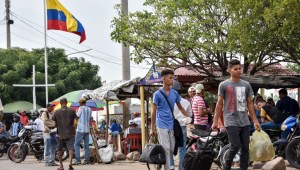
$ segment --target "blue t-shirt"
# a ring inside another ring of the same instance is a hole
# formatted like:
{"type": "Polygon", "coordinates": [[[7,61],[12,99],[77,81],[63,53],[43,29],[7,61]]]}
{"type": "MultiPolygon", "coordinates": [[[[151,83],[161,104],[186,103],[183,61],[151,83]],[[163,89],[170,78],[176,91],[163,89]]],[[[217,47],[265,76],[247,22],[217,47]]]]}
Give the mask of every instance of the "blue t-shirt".
{"type": "MultiPolygon", "coordinates": [[[[173,129],[173,127],[174,119],[172,114],[173,114],[169,107],[168,103],[163,95],[157,90],[153,95],[153,102],[156,106],[157,104],[156,119],[156,126],[157,128],[168,129],[173,129]]],[[[179,94],[172,88],[170,88],[170,94],[169,92],[168,96],[163,88],[160,88],[167,97],[171,106],[171,108],[174,108],[175,103],[179,103],[181,100],[181,98],[179,94]]]]}

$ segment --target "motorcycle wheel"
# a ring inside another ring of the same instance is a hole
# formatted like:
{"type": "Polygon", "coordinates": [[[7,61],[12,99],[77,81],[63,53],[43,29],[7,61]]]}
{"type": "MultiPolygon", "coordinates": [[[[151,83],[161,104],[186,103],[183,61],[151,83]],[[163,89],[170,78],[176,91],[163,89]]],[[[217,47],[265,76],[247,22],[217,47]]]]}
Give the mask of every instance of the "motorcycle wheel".
{"type": "MultiPolygon", "coordinates": [[[[63,147],[63,151],[62,160],[63,161],[69,158],[69,153],[67,147],[63,147]]],[[[57,150],[56,149],[55,156],[55,160],[58,161],[59,161],[58,156],[57,150]]]]}
{"type": "MultiPolygon", "coordinates": [[[[226,160],[225,162],[227,155],[228,157],[230,146],[230,144],[225,145],[222,149],[222,150],[220,154],[220,162],[223,167],[226,165],[226,160]]],[[[236,169],[240,169],[240,158],[241,154],[239,150],[238,152],[235,156],[233,160],[233,162],[231,168],[232,170],[236,169]]],[[[254,163],[249,161],[248,165],[252,165],[250,164],[254,163]]]]}
{"type": "Polygon", "coordinates": [[[298,139],[294,139],[290,141],[286,147],[285,154],[286,158],[290,164],[292,166],[298,169],[300,169],[300,138],[296,138],[298,139]]]}
{"type": "Polygon", "coordinates": [[[25,149],[24,149],[21,147],[18,146],[20,145],[14,144],[9,148],[8,155],[9,159],[14,162],[16,163],[20,163],[21,162],[25,159],[26,155],[25,149]]]}

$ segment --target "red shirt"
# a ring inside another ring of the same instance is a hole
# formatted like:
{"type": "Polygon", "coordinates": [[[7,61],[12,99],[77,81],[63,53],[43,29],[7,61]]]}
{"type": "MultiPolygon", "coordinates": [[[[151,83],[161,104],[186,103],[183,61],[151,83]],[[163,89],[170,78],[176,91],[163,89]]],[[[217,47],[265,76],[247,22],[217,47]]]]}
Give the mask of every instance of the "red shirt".
{"type": "Polygon", "coordinates": [[[29,122],[29,120],[27,116],[26,115],[24,116],[21,115],[20,118],[20,122],[24,125],[22,126],[26,126],[29,122]]]}

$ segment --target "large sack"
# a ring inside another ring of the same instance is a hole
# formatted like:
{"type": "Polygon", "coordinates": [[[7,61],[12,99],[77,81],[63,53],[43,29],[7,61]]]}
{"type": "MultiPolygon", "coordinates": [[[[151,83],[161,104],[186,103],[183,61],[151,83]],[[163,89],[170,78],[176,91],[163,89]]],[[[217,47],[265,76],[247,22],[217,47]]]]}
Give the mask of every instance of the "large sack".
{"type": "Polygon", "coordinates": [[[269,137],[265,132],[261,130],[262,131],[255,131],[251,137],[250,143],[249,146],[250,161],[268,161],[273,159],[275,155],[275,151],[273,147],[273,145],[269,137]]]}
{"type": "Polygon", "coordinates": [[[105,163],[111,163],[113,157],[114,151],[113,153],[113,149],[110,144],[109,146],[108,144],[108,146],[104,148],[100,148],[99,150],[99,154],[102,162],[105,163]]]}
{"type": "Polygon", "coordinates": [[[106,145],[106,141],[104,140],[99,139],[97,142],[99,148],[100,148],[106,145]]]}

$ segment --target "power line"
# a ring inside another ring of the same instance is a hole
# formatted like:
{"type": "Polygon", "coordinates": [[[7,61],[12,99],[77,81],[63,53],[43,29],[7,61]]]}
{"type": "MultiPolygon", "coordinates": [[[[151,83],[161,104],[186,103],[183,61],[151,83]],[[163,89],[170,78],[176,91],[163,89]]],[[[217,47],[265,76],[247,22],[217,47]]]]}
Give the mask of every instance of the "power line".
{"type": "MultiPolygon", "coordinates": [[[[31,25],[24,21],[25,20],[34,24],[40,27],[43,27],[39,25],[23,17],[16,16],[18,15],[14,13],[12,13],[12,15],[29,27],[42,34],[44,34],[45,33],[35,28],[31,25]],[[23,20],[20,18],[24,18],[25,19],[23,20]]],[[[90,55],[92,54],[82,53],[90,57],[103,61],[114,64],[121,65],[123,64],[119,63],[105,59],[102,58],[98,56],[90,55]]],[[[56,42],[64,46],[77,52],[81,52],[80,51],[61,42],[53,38],[48,35],[46,36],[51,39],[51,40],[56,42]]],[[[117,58],[111,55],[107,54],[95,49],[91,48],[93,50],[106,55],[116,59],[120,60],[120,58],[117,58]]],[[[131,67],[141,69],[150,69],[148,68],[140,67],[136,66],[129,66],[131,67]]],[[[76,42],[66,37],[60,35],[56,33],[55,34],[65,38],[73,42],[76,42]]],[[[87,47],[89,46],[81,45],[87,47]]],[[[77,45],[77,42],[76,43],[77,45]]]]}
{"type": "Polygon", "coordinates": [[[11,34],[17,37],[21,38],[25,40],[30,41],[37,44],[42,45],[44,45],[42,43],[32,40],[29,39],[20,35],[16,34],[12,32],[11,33],[11,34]]]}
{"type": "MultiPolygon", "coordinates": [[[[93,50],[105,55],[116,59],[121,59],[119,58],[114,56],[98,50],[93,48],[86,45],[80,44],[81,46],[86,47],[93,50]]],[[[44,27],[40,25],[21,16],[20,16],[17,14],[13,12],[11,12],[13,16],[15,16],[17,19],[18,17],[23,19],[42,28],[44,27]]],[[[57,33],[53,32],[53,34],[55,34],[64,38],[68,40],[73,42],[74,43],[78,44],[79,43],[67,37],[61,35],[57,33]]]]}

